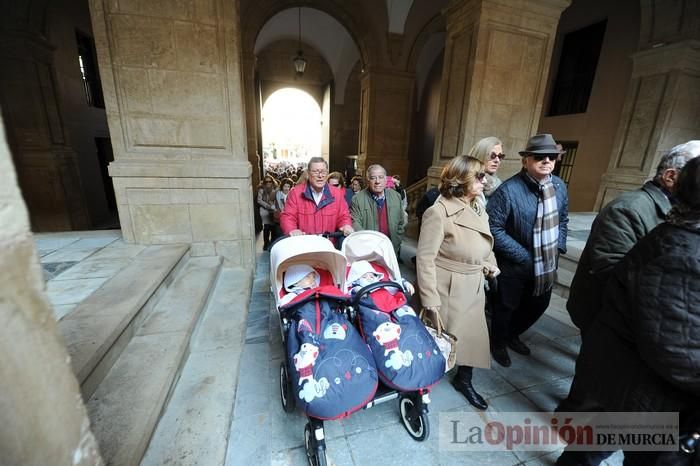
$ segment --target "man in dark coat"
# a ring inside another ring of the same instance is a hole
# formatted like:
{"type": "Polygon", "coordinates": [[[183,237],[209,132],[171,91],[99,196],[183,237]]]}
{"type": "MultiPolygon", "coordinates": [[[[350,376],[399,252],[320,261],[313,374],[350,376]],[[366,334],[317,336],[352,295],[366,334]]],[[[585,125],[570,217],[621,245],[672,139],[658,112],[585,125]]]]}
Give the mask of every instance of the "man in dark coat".
{"type": "Polygon", "coordinates": [[[555,278],[559,253],[566,252],[568,213],[568,195],[563,180],[551,174],[557,159],[561,152],[550,134],[538,134],[529,139],[525,150],[521,152],[523,167],[522,171],[505,181],[492,195],[487,205],[490,227],[494,240],[494,251],[502,273],[499,277],[498,295],[492,314],[491,336],[492,356],[502,366],[508,367],[511,363],[506,346],[523,355],[530,355],[530,350],[518,337],[534,324],[548,307],[555,278]]]}
{"type": "MultiPolygon", "coordinates": [[[[614,412],[678,412],[680,416],[680,434],[700,433],[700,271],[700,157],[688,162],[678,178],[677,203],[671,210],[667,221],[659,225],[637,243],[612,272],[602,300],[603,309],[594,319],[583,341],[570,394],[577,399],[588,399],[586,410],[614,412]]],[[[659,457],[659,452],[625,452],[625,464],[693,464],[693,457],[676,452],[666,452],[659,457]]],[[[567,451],[557,460],[557,465],[597,465],[605,455],[600,452],[567,451]]]]}
{"type": "Polygon", "coordinates": [[[590,235],[579,261],[578,267],[571,285],[567,308],[574,324],[585,333],[602,305],[602,292],[613,268],[630,249],[644,236],[665,219],[671,207],[677,177],[684,165],[693,157],[700,155],[700,141],[690,141],[675,147],[667,154],[662,157],[653,180],[646,183],[638,190],[625,193],[615,199],[602,209],[593,223],[590,235]]]}

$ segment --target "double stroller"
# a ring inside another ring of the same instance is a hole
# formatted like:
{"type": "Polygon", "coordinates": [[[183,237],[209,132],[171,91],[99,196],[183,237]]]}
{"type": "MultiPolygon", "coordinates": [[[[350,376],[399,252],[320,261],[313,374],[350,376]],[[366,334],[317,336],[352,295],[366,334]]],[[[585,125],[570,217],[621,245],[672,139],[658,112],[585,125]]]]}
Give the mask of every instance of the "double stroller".
{"type": "Polygon", "coordinates": [[[407,304],[397,260],[390,240],[379,232],[361,231],[347,236],[339,252],[330,240],[321,236],[307,235],[279,239],[271,249],[271,287],[278,312],[283,343],[285,347],[285,359],[280,366],[280,398],[285,411],[292,412],[297,406],[308,418],[304,433],[306,454],[311,465],[326,465],[324,421],[344,418],[359,410],[399,398],[399,416],[409,435],[417,441],[424,441],[429,435],[428,407],[430,390],[444,375],[445,361],[436,344],[421,322],[407,304]],[[363,268],[351,266],[356,263],[373,272],[364,277],[374,277],[371,284],[355,280],[351,295],[346,287],[346,276],[363,268]]]}

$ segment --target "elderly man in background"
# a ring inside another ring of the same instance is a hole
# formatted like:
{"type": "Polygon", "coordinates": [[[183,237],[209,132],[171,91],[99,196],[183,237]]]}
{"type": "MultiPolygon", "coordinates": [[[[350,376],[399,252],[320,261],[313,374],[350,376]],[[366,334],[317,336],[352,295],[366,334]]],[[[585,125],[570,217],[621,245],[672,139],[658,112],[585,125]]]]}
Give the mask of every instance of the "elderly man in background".
{"type": "Polygon", "coordinates": [[[645,183],[640,189],[625,193],[614,199],[601,210],[592,225],[591,232],[579,261],[578,267],[571,285],[567,308],[574,324],[585,334],[602,305],[602,293],[614,267],[638,241],[664,220],[675,201],[673,197],[679,173],[689,160],[700,155],[700,140],[694,140],[674,147],[662,157],[652,180],[645,183]]]}
{"type": "Polygon", "coordinates": [[[492,195],[487,205],[487,210],[491,232],[494,238],[494,250],[501,272],[496,303],[492,315],[492,356],[501,366],[508,367],[511,363],[506,347],[522,355],[530,355],[530,350],[518,337],[534,324],[548,307],[556,274],[559,253],[565,253],[568,221],[568,195],[564,181],[551,174],[560,153],[551,134],[538,134],[529,139],[525,150],[520,152],[523,167],[521,172],[506,180],[492,195]]]}
{"type": "Polygon", "coordinates": [[[305,234],[319,234],[339,230],[343,232],[346,236],[353,232],[352,221],[342,192],[337,187],[329,186],[327,182],[328,172],[328,164],[322,157],[312,157],[307,165],[308,181],[297,185],[288,194],[284,209],[280,216],[280,224],[283,234],[294,236],[305,234]]]}
{"type": "Polygon", "coordinates": [[[399,250],[405,229],[404,214],[401,204],[401,195],[393,189],[386,189],[387,179],[386,171],[381,165],[375,164],[368,167],[367,172],[367,187],[354,195],[350,208],[353,226],[354,230],[372,230],[381,232],[390,238],[397,255],[399,250]]]}

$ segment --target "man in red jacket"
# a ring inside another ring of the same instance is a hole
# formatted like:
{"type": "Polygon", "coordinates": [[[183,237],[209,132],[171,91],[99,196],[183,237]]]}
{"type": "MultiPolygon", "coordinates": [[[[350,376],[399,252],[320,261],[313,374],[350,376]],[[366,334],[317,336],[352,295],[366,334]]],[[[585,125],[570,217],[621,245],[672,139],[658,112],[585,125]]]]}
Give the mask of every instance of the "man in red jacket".
{"type": "Polygon", "coordinates": [[[346,236],[353,232],[352,223],[347,204],[340,189],[327,184],[328,168],[327,162],[322,157],[312,157],[308,164],[308,182],[294,187],[288,194],[284,209],[280,216],[280,225],[284,234],[291,236],[306,234],[318,234],[340,230],[346,236]]]}

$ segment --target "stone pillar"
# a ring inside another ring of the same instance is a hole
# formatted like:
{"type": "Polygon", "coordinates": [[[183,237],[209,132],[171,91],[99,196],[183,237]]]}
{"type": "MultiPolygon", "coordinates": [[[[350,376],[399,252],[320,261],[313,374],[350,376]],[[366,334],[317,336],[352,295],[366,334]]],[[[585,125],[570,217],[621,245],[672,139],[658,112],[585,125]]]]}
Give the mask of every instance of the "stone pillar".
{"type": "Polygon", "coordinates": [[[240,33],[238,2],[215,0],[136,2],[117,2],[106,0],[90,0],[90,6],[115,160],[110,166],[110,174],[113,178],[124,240],[143,244],[192,243],[191,255],[221,255],[229,262],[250,265],[253,261],[253,207],[250,164],[248,160],[246,124],[242,95],[240,33]]]}
{"type": "Polygon", "coordinates": [[[71,465],[102,465],[95,438],[90,430],[87,415],[66,349],[58,332],[56,321],[44,292],[44,280],[30,229],[28,213],[19,189],[3,126],[0,118],[0,226],[0,343],[0,408],[3,420],[0,424],[0,463],[10,465],[38,464],[71,465]]]}
{"type": "Polygon", "coordinates": [[[371,69],[361,75],[360,116],[358,155],[358,173],[363,175],[367,166],[378,163],[385,167],[389,175],[399,174],[404,181],[408,177],[408,147],[410,139],[410,129],[412,113],[415,75],[403,72],[371,69]]]}
{"type": "Polygon", "coordinates": [[[652,2],[642,2],[642,20],[640,36],[640,51],[632,55],[633,69],[607,172],[603,175],[595,206],[596,211],[623,192],[636,189],[655,174],[660,157],[675,145],[698,137],[700,133],[700,31],[698,25],[697,2],[677,2],[660,8],[652,2]]]}
{"type": "Polygon", "coordinates": [[[484,137],[497,135],[504,143],[506,151],[510,156],[504,163],[499,174],[504,179],[520,169],[520,159],[517,155],[531,135],[537,132],[560,13],[570,4],[570,0],[451,0],[446,11],[447,36],[445,50],[439,114],[433,165],[428,172],[429,184],[436,184],[442,167],[450,158],[466,154],[474,143],[484,137]]]}
{"type": "MultiPolygon", "coordinates": [[[[256,58],[254,54],[250,53],[244,53],[242,57],[243,93],[245,102],[245,108],[247,143],[247,156],[252,169],[251,184],[252,194],[254,198],[257,194],[257,188],[261,179],[260,166],[262,154],[258,153],[259,139],[259,123],[261,120],[260,111],[260,106],[258,98],[258,87],[256,77],[256,58]]],[[[253,213],[256,232],[262,230],[262,221],[258,212],[255,208],[253,213]]]]}
{"type": "Polygon", "coordinates": [[[0,96],[0,103],[3,108],[5,121],[22,192],[29,209],[32,227],[36,231],[59,231],[87,229],[91,226],[83,197],[75,152],[69,145],[65,133],[64,121],[60,111],[55,81],[53,59],[54,47],[38,33],[28,29],[8,30],[0,30],[0,96]]]}

